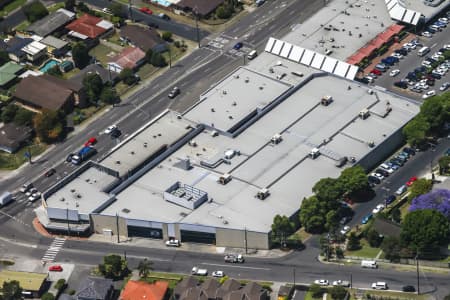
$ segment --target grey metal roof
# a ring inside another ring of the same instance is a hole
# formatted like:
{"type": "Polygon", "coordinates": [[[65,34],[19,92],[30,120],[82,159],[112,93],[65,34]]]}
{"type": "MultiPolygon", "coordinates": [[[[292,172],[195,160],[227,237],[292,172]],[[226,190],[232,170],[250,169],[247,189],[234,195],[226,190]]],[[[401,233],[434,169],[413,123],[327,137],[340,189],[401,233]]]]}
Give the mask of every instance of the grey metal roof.
{"type": "Polygon", "coordinates": [[[55,37],[50,35],[39,41],[41,43],[54,48],[56,49],[60,49],[64,47],[68,44],[68,42],[55,37]]]}
{"type": "Polygon", "coordinates": [[[35,22],[30,25],[27,29],[27,31],[32,32],[42,37],[45,37],[66,24],[70,21],[74,19],[75,14],[67,10],[63,9],[58,9],[58,10],[35,22]]]}
{"type": "Polygon", "coordinates": [[[77,299],[91,299],[95,300],[100,299],[106,299],[109,292],[113,285],[112,279],[108,279],[96,277],[86,277],[81,283],[76,293],[77,299]]]}

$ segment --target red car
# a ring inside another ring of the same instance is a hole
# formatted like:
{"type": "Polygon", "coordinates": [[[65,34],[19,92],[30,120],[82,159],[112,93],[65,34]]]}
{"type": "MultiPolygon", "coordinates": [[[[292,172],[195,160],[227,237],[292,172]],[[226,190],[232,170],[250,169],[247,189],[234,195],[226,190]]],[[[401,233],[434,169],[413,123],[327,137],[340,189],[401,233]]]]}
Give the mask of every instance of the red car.
{"type": "Polygon", "coordinates": [[[374,74],[378,76],[382,75],[382,72],[380,70],[374,69],[373,69],[370,73],[374,74]]]}
{"type": "Polygon", "coordinates": [[[45,177],[49,177],[56,173],[56,170],[52,168],[48,170],[44,173],[45,177]]]}
{"type": "Polygon", "coordinates": [[[150,15],[153,14],[152,10],[151,10],[147,7],[141,7],[139,10],[142,12],[150,15]]]}
{"type": "Polygon", "coordinates": [[[85,146],[89,146],[93,145],[97,143],[97,141],[95,137],[91,137],[84,145],[85,146]]]}
{"type": "Polygon", "coordinates": [[[409,188],[416,180],[417,182],[417,178],[418,177],[414,176],[409,179],[409,180],[406,184],[409,188]]]}
{"type": "Polygon", "coordinates": [[[49,267],[49,271],[52,271],[59,272],[63,271],[63,269],[61,265],[54,265],[49,267]]]}

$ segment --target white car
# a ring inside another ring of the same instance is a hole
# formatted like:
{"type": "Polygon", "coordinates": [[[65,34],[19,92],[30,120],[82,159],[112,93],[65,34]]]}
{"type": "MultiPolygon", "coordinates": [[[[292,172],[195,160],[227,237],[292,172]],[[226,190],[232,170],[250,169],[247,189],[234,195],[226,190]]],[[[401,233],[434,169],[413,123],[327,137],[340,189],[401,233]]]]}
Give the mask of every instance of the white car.
{"type": "Polygon", "coordinates": [[[384,176],[378,173],[371,173],[370,175],[379,178],[377,179],[383,180],[384,178],[384,176]]]}
{"type": "Polygon", "coordinates": [[[112,14],[111,10],[108,8],[103,8],[102,11],[103,13],[108,14],[112,14]]]}
{"type": "Polygon", "coordinates": [[[32,196],[32,194],[34,194],[38,192],[38,191],[37,189],[33,187],[34,188],[32,188],[26,192],[26,196],[32,196]]]}
{"type": "Polygon", "coordinates": [[[428,98],[436,95],[436,92],[433,90],[431,90],[427,92],[422,96],[423,99],[427,99],[428,98]]]}
{"type": "Polygon", "coordinates": [[[109,134],[116,129],[117,129],[117,126],[116,125],[112,125],[110,126],[106,129],[104,131],[105,134],[109,134]]]}
{"type": "Polygon", "coordinates": [[[447,44],[443,46],[444,49],[449,50],[450,50],[450,44],[447,44]]]}
{"type": "Polygon", "coordinates": [[[322,279],[317,279],[319,280],[315,280],[314,283],[321,286],[328,286],[329,284],[328,280],[322,279]]]}
{"type": "Polygon", "coordinates": [[[372,211],[373,214],[376,214],[380,212],[384,209],[384,204],[378,204],[372,211]]]}
{"type": "Polygon", "coordinates": [[[180,241],[178,240],[169,240],[165,242],[166,246],[171,247],[180,247],[181,245],[180,241]]]}
{"type": "Polygon", "coordinates": [[[448,89],[450,86],[450,82],[445,82],[439,89],[440,91],[444,91],[448,89]]]}
{"type": "Polygon", "coordinates": [[[337,280],[335,281],[333,281],[332,285],[335,286],[337,286],[350,287],[350,283],[349,281],[337,280]]]}
{"type": "Polygon", "coordinates": [[[41,193],[39,192],[35,192],[37,193],[32,194],[28,199],[29,202],[33,202],[37,200],[41,197],[41,193]]]}
{"type": "Polygon", "coordinates": [[[422,36],[430,38],[432,37],[432,34],[430,32],[426,31],[424,31],[423,33],[422,31],[422,36]]]}
{"type": "Polygon", "coordinates": [[[344,226],[342,230],[339,232],[343,235],[345,235],[350,230],[350,226],[344,226]]]}
{"type": "Polygon", "coordinates": [[[400,59],[404,58],[402,57],[404,56],[399,53],[394,52],[390,55],[393,57],[397,57],[396,58],[400,59]]]}
{"type": "Polygon", "coordinates": [[[393,77],[397,76],[400,72],[400,71],[399,69],[396,69],[392,70],[389,74],[389,76],[393,77]]]}
{"type": "Polygon", "coordinates": [[[225,276],[225,275],[223,271],[218,271],[220,270],[212,272],[212,276],[217,278],[221,278],[225,276]]]}
{"type": "Polygon", "coordinates": [[[443,17],[442,17],[438,19],[438,21],[444,23],[448,24],[449,22],[449,20],[447,18],[443,17]]]}

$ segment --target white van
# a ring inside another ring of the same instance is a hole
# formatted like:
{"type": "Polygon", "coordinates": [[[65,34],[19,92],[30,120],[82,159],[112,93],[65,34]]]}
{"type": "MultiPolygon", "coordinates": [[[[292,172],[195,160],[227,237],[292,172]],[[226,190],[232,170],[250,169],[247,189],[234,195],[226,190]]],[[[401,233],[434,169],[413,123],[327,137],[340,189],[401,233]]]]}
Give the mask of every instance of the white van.
{"type": "Polygon", "coordinates": [[[430,48],[425,46],[418,50],[417,54],[419,55],[417,56],[423,56],[430,52],[430,48]]]}
{"type": "Polygon", "coordinates": [[[370,268],[374,269],[378,268],[378,266],[376,261],[362,260],[361,263],[361,267],[366,268],[370,268]]]}
{"type": "Polygon", "coordinates": [[[250,60],[254,59],[257,55],[257,51],[256,50],[252,50],[252,51],[248,53],[247,58],[250,60]]]}
{"type": "Polygon", "coordinates": [[[387,290],[388,288],[387,284],[385,283],[387,282],[374,282],[376,283],[372,283],[372,289],[383,290],[387,290]]]}

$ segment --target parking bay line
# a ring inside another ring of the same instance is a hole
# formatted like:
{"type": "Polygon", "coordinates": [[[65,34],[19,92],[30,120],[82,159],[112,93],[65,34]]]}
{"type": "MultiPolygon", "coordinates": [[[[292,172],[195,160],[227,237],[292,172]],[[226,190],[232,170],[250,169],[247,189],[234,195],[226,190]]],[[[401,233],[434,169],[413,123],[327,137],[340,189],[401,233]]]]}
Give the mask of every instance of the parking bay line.
{"type": "Polygon", "coordinates": [[[218,266],[222,267],[239,268],[245,269],[260,270],[264,270],[268,271],[272,270],[270,268],[252,267],[242,266],[226,264],[222,264],[206,263],[200,263],[203,265],[218,266]]]}

